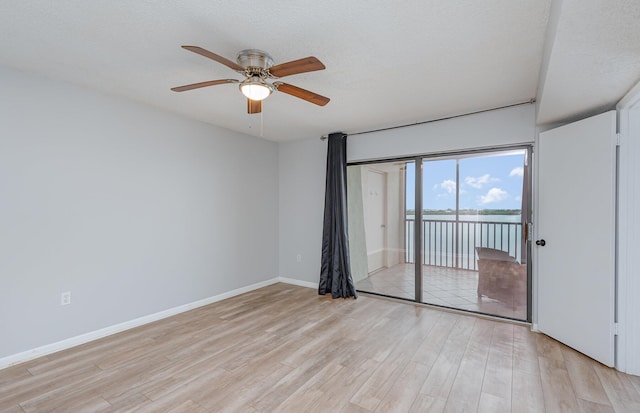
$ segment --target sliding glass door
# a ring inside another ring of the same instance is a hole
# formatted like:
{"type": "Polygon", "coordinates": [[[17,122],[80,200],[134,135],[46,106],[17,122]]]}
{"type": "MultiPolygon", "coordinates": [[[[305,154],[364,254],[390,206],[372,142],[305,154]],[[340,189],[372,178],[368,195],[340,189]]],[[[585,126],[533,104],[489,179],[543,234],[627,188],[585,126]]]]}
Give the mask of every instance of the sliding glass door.
{"type": "Polygon", "coordinates": [[[352,268],[356,288],[362,291],[447,307],[522,320],[530,319],[528,284],[528,249],[525,226],[529,219],[530,188],[528,169],[529,148],[461,154],[352,165],[348,169],[349,230],[352,268]]]}
{"type": "Polygon", "coordinates": [[[476,154],[458,155],[450,159],[423,159],[423,243],[424,253],[422,302],[521,320],[527,320],[527,265],[523,226],[527,219],[528,196],[523,196],[529,186],[525,185],[526,149],[476,154]]]}
{"type": "Polygon", "coordinates": [[[406,184],[407,165],[413,165],[412,161],[382,162],[347,167],[348,191],[349,228],[352,274],[357,287],[363,291],[369,291],[379,294],[413,300],[414,296],[415,281],[413,265],[405,261],[406,251],[405,236],[406,184]]]}

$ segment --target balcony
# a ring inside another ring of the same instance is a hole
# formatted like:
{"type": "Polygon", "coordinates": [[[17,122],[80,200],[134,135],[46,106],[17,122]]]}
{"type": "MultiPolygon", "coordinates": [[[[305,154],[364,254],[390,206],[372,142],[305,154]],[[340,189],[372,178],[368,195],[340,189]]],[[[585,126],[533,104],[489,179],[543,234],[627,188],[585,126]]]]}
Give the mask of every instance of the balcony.
{"type": "MultiPolygon", "coordinates": [[[[513,222],[423,219],[422,224],[422,249],[423,255],[422,278],[422,302],[447,307],[521,320],[527,318],[527,299],[526,290],[514,289],[513,293],[499,295],[499,299],[490,294],[479,294],[479,279],[477,247],[503,251],[522,267],[526,278],[526,258],[526,251],[522,244],[522,222],[513,222]]],[[[413,246],[415,222],[414,218],[406,218],[404,226],[404,263],[396,264],[372,273],[366,278],[357,282],[355,286],[358,290],[413,300],[415,295],[415,253],[413,246]]]]}
{"type": "MultiPolygon", "coordinates": [[[[422,243],[423,265],[478,271],[476,246],[495,249],[505,252],[519,262],[523,263],[522,230],[522,223],[518,222],[472,221],[466,220],[446,220],[424,219],[422,223],[422,243]]],[[[415,218],[406,218],[404,231],[405,263],[415,263],[414,238],[415,218]]]]}

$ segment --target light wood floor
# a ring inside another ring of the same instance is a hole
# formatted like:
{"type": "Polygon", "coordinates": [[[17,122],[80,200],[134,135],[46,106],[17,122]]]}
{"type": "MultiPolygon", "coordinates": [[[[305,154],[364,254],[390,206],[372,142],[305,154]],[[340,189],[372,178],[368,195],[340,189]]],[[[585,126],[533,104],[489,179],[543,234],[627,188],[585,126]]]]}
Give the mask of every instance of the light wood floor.
{"type": "Polygon", "coordinates": [[[531,333],[527,326],[487,320],[364,295],[353,301],[318,296],[315,290],[282,284],[278,284],[0,371],[0,412],[98,412],[121,411],[160,412],[392,412],[640,412],[640,378],[622,374],[597,363],[543,335],[531,333]]]}

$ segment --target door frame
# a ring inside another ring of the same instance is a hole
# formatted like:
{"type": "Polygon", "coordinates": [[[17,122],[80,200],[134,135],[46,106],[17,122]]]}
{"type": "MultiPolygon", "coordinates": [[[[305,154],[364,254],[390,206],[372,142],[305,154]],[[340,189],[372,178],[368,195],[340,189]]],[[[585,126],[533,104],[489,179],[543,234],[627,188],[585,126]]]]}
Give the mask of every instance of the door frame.
{"type": "Polygon", "coordinates": [[[618,118],[618,131],[620,139],[619,154],[618,204],[617,275],[617,296],[616,319],[618,326],[618,335],[616,339],[616,369],[629,374],[640,375],[640,354],[636,351],[640,346],[640,302],[637,298],[640,294],[640,279],[636,276],[640,271],[640,264],[635,253],[640,247],[640,240],[636,237],[640,230],[640,220],[636,212],[640,207],[640,166],[638,162],[640,158],[640,82],[617,104],[618,118]]]}
{"type": "MultiPolygon", "coordinates": [[[[388,244],[387,239],[387,201],[387,179],[388,173],[380,169],[370,167],[366,167],[366,186],[365,190],[368,191],[370,187],[369,173],[375,173],[381,175],[382,179],[382,191],[381,198],[383,201],[382,212],[382,223],[383,227],[382,236],[382,251],[381,249],[382,266],[369,273],[378,271],[387,267],[388,262],[387,257],[388,244]]],[[[366,206],[364,206],[365,210],[366,206]]]]}

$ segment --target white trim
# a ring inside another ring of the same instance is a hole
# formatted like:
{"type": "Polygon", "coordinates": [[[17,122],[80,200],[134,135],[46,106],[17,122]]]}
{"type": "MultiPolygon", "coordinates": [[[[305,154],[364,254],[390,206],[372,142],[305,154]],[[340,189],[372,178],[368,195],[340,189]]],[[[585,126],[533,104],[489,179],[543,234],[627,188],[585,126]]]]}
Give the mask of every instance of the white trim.
{"type": "Polygon", "coordinates": [[[316,283],[305,281],[289,278],[283,277],[279,277],[276,279],[280,282],[294,285],[304,287],[317,289],[318,287],[318,283],[316,283]]]}
{"type": "Polygon", "coordinates": [[[155,313],[101,329],[66,339],[12,355],[0,358],[0,369],[4,368],[76,346],[111,335],[179,314],[196,308],[204,306],[251,291],[280,282],[304,286],[314,286],[310,283],[279,277],[271,279],[200,300],[155,313]]]}
{"type": "Polygon", "coordinates": [[[0,358],[0,369],[2,369],[40,357],[76,346],[127,330],[176,315],[196,308],[204,306],[251,291],[280,282],[303,287],[317,289],[318,283],[305,281],[284,277],[276,277],[271,279],[200,300],[155,313],[101,329],[28,350],[23,352],[0,358]]]}
{"type": "Polygon", "coordinates": [[[640,268],[635,252],[640,248],[640,242],[637,238],[637,234],[640,229],[640,220],[637,216],[637,212],[640,207],[640,167],[638,163],[640,159],[640,83],[633,87],[617,105],[618,113],[618,131],[623,137],[620,149],[620,161],[618,243],[618,285],[617,310],[619,329],[619,334],[617,338],[617,352],[616,369],[631,374],[640,375],[640,356],[637,351],[640,346],[640,302],[637,298],[640,294],[640,280],[637,276],[640,268]]]}
{"type": "MultiPolygon", "coordinates": [[[[534,145],[532,152],[532,159],[529,160],[531,180],[531,194],[532,200],[531,205],[531,214],[532,230],[530,234],[531,241],[537,239],[539,232],[538,226],[539,206],[538,174],[539,169],[538,152],[541,129],[537,127],[534,145]]],[[[538,249],[534,247],[530,248],[531,274],[531,314],[532,330],[538,332],[538,267],[538,249]]]]}

